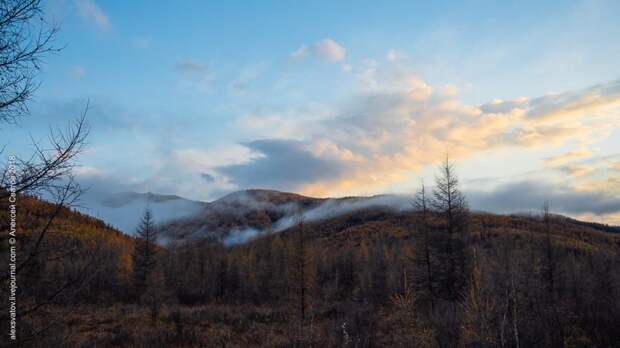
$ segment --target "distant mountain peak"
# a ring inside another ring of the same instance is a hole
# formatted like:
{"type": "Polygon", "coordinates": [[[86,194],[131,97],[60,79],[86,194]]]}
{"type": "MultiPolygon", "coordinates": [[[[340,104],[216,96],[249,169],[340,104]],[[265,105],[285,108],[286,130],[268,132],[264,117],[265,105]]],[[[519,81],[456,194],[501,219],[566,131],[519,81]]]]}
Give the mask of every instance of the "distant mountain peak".
{"type": "Polygon", "coordinates": [[[233,199],[242,196],[248,196],[256,198],[266,198],[284,196],[288,197],[311,198],[311,197],[304,196],[296,193],[287,192],[270,189],[244,189],[246,190],[241,190],[230,193],[217,200],[228,199],[233,199]]]}
{"type": "Polygon", "coordinates": [[[125,192],[120,192],[111,194],[101,199],[101,204],[108,207],[113,208],[117,208],[136,201],[141,201],[145,203],[159,203],[176,200],[192,201],[176,195],[170,195],[158,194],[150,192],[143,193],[130,191],[125,192]]]}

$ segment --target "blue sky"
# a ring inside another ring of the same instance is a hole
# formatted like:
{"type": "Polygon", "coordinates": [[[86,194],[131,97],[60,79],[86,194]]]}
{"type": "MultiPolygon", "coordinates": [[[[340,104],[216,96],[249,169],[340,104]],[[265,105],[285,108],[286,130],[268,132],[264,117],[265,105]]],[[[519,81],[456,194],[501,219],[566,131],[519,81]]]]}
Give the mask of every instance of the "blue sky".
{"type": "Polygon", "coordinates": [[[86,183],[116,190],[148,191],[177,194],[194,199],[211,200],[227,192],[250,187],[265,187],[323,196],[413,191],[422,176],[431,182],[437,164],[447,152],[456,160],[463,184],[482,210],[499,206],[494,199],[514,190],[529,194],[495,210],[537,209],[543,196],[555,203],[558,210],[579,217],[620,222],[620,127],[619,123],[620,79],[620,4],[616,1],[501,1],[416,2],[412,1],[283,1],[265,2],[199,1],[167,2],[139,1],[49,0],[46,6],[46,19],[62,24],[56,43],[65,49],[45,61],[31,115],[10,131],[9,148],[14,152],[28,152],[26,133],[44,141],[49,125],[60,126],[80,113],[88,99],[92,107],[88,116],[92,128],[88,151],[82,156],[79,177],[86,183]],[[576,205],[586,197],[590,202],[576,205]]]}

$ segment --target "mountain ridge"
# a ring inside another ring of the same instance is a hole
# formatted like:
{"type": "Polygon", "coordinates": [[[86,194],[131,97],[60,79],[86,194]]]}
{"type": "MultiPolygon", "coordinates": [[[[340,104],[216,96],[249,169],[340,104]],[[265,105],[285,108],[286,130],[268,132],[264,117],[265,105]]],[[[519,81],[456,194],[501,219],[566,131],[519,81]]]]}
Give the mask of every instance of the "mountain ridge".
{"type": "MultiPolygon", "coordinates": [[[[300,217],[307,222],[319,225],[326,220],[348,219],[354,222],[365,223],[365,219],[373,219],[375,215],[383,215],[386,221],[396,217],[402,218],[414,212],[413,197],[386,194],[367,197],[317,198],[305,196],[294,193],[271,190],[252,189],[233,192],[209,203],[196,215],[176,219],[158,225],[163,234],[170,240],[180,239],[205,238],[222,242],[227,245],[243,243],[262,235],[267,235],[284,231],[296,224],[300,217]]],[[[620,231],[620,227],[611,226],[585,222],[560,215],[556,215],[570,225],[577,225],[593,230],[612,233],[620,231]]],[[[472,215],[478,217],[488,215],[494,219],[505,218],[521,221],[537,220],[538,216],[522,216],[511,214],[496,214],[485,212],[473,211],[472,215]]]]}

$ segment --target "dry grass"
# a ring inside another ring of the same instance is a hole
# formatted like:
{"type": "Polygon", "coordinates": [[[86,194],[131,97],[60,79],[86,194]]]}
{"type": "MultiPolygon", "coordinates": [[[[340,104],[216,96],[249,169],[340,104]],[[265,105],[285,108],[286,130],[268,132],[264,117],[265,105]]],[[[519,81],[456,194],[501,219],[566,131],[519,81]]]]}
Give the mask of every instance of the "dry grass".
{"type": "Polygon", "coordinates": [[[274,347],[287,345],[287,324],[282,312],[268,307],[260,307],[245,305],[222,305],[214,304],[189,307],[164,307],[157,322],[152,323],[148,309],[133,305],[117,304],[107,308],[88,306],[53,308],[56,317],[60,318],[65,329],[62,339],[67,346],[78,347],[110,346],[131,347],[149,347],[166,346],[189,347],[274,347]]]}

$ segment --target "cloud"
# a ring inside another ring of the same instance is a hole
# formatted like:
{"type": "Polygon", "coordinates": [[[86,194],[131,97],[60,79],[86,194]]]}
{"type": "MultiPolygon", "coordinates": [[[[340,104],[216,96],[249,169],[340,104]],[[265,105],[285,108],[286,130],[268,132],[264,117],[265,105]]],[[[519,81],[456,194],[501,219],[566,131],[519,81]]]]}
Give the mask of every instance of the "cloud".
{"type": "Polygon", "coordinates": [[[84,202],[85,208],[92,208],[97,206],[97,199],[119,192],[152,192],[160,194],[175,194],[182,197],[206,201],[215,199],[238,188],[227,179],[210,168],[212,167],[230,165],[247,160],[245,153],[250,151],[241,146],[227,146],[223,148],[214,147],[209,151],[200,151],[193,149],[176,150],[169,153],[162,151],[153,154],[140,148],[140,156],[148,160],[148,165],[135,168],[125,161],[119,161],[122,167],[96,167],[88,166],[78,167],[75,173],[80,184],[89,189],[84,202]]]}
{"type": "Polygon", "coordinates": [[[101,171],[98,168],[90,166],[78,166],[73,171],[75,175],[84,177],[85,176],[96,176],[101,175],[101,171]]]}
{"type": "Polygon", "coordinates": [[[85,191],[81,196],[76,208],[80,211],[101,219],[124,232],[130,234],[134,233],[136,227],[144,210],[147,206],[153,211],[156,223],[163,223],[173,219],[195,215],[204,207],[201,203],[172,196],[144,194],[138,193],[150,191],[150,189],[137,183],[129,182],[124,178],[116,177],[96,168],[84,167],[84,170],[76,172],[78,181],[85,191]]]}
{"type": "MultiPolygon", "coordinates": [[[[275,185],[277,180],[266,180],[272,176],[280,179],[279,188],[319,196],[377,193],[405,180],[429,165],[433,165],[447,153],[455,160],[464,160],[483,153],[503,149],[524,149],[564,145],[570,141],[581,143],[603,140],[611,129],[617,128],[618,111],[613,108],[620,100],[616,81],[562,94],[561,101],[557,97],[522,98],[506,101],[496,100],[480,105],[469,105],[458,98],[458,88],[444,86],[434,87],[415,75],[396,71],[388,74],[375,64],[368,63],[372,73],[365,82],[372,82],[372,88],[363,87],[345,103],[324,108],[326,116],[313,119],[309,117],[296,117],[294,112],[283,113],[279,111],[253,115],[250,122],[239,122],[239,127],[263,124],[261,135],[277,134],[281,138],[298,141],[289,147],[252,149],[265,155],[245,165],[232,167],[221,174],[231,176],[240,187],[254,187],[266,184],[275,185]],[[301,158],[310,160],[322,169],[326,162],[338,169],[326,175],[306,175],[293,171],[293,181],[281,176],[284,171],[301,166],[301,158]],[[252,170],[257,170],[260,174],[253,181],[252,170]],[[284,154],[291,157],[284,161],[284,154]]],[[[584,158],[589,155],[583,151],[547,159],[547,165],[564,166],[558,169],[576,176],[585,176],[593,171],[584,165],[566,166],[570,158],[584,158]]]]}
{"type": "Polygon", "coordinates": [[[309,46],[302,45],[302,46],[289,55],[293,59],[302,59],[310,56],[322,60],[330,62],[338,62],[344,60],[346,53],[346,49],[330,38],[325,38],[309,46]]]}
{"type": "Polygon", "coordinates": [[[253,111],[249,113],[243,114],[235,120],[235,125],[249,135],[259,138],[285,138],[298,135],[307,132],[319,131],[322,123],[327,119],[333,116],[332,111],[328,108],[312,106],[305,108],[297,108],[285,109],[273,112],[259,112],[253,111]]]}
{"type": "Polygon", "coordinates": [[[529,108],[528,113],[528,118],[544,121],[548,121],[567,120],[571,118],[579,118],[585,113],[594,113],[620,105],[620,79],[611,82],[598,84],[578,91],[571,91],[558,94],[551,94],[533,99],[528,104],[529,108]]]}
{"type": "MultiPolygon", "coordinates": [[[[575,182],[575,189],[579,191],[594,191],[598,190],[610,192],[614,185],[609,185],[610,181],[613,182],[614,176],[620,173],[615,173],[614,166],[618,164],[617,159],[620,157],[618,153],[604,156],[593,156],[592,152],[585,148],[581,148],[576,150],[553,156],[546,158],[544,162],[546,166],[550,167],[570,176],[575,182]],[[608,187],[602,187],[603,184],[608,187]]],[[[620,185],[616,185],[618,189],[616,191],[620,193],[620,185]]]]}
{"type": "Polygon", "coordinates": [[[398,51],[393,49],[390,49],[386,54],[386,59],[389,61],[395,61],[401,58],[402,56],[401,52],[398,51]]]}
{"type": "MultiPolygon", "coordinates": [[[[194,198],[212,197],[217,193],[246,188],[272,188],[318,196],[333,196],[384,192],[410,179],[430,165],[435,165],[447,152],[455,160],[463,160],[493,151],[507,149],[511,151],[576,143],[578,150],[546,158],[545,164],[554,168],[554,174],[567,173],[580,181],[572,187],[574,192],[595,195],[616,183],[613,178],[602,185],[598,167],[581,161],[591,156],[580,141],[605,139],[594,135],[620,128],[617,111],[614,107],[620,99],[615,80],[577,91],[562,93],[563,97],[518,98],[506,101],[495,100],[477,105],[466,103],[460,98],[457,86],[433,85],[406,71],[388,71],[379,63],[370,60],[359,66],[367,68],[366,80],[352,73],[347,76],[361,84],[348,95],[330,104],[312,104],[290,107],[258,108],[249,113],[241,113],[231,125],[242,138],[251,140],[235,146],[223,146],[205,151],[194,147],[176,150],[157,159],[161,164],[140,184],[155,192],[170,192],[194,198]],[[586,192],[583,187],[593,188],[586,192]],[[576,101],[571,103],[569,95],[576,101]]],[[[198,83],[211,74],[210,66],[187,59],[176,61],[174,67],[180,80],[198,83]]]]}
{"type": "Polygon", "coordinates": [[[575,215],[586,214],[603,215],[620,213],[620,197],[602,192],[577,192],[565,185],[542,182],[525,181],[521,182],[511,183],[502,185],[491,191],[471,191],[466,194],[472,207],[479,210],[508,213],[532,211],[536,207],[542,207],[544,201],[548,201],[554,212],[575,215]]]}
{"type": "Polygon", "coordinates": [[[487,113],[505,113],[517,109],[526,110],[528,103],[528,98],[523,97],[512,100],[505,101],[500,99],[496,99],[480,106],[481,111],[487,113]]]}
{"type": "Polygon", "coordinates": [[[204,150],[193,148],[186,148],[172,151],[169,155],[159,161],[163,164],[152,171],[149,189],[155,192],[173,193],[196,199],[207,200],[217,198],[222,195],[238,189],[238,186],[227,177],[217,172],[214,168],[244,163],[252,157],[249,149],[241,145],[233,144],[223,144],[204,150]]]}
{"type": "Polygon", "coordinates": [[[561,166],[560,169],[561,170],[567,174],[574,177],[581,177],[595,170],[595,168],[591,166],[587,165],[579,164],[566,164],[568,165],[561,166]]]}
{"type": "Polygon", "coordinates": [[[303,183],[316,181],[327,180],[334,177],[339,177],[345,170],[342,163],[334,160],[319,158],[306,148],[306,144],[292,140],[268,139],[252,141],[243,145],[257,154],[245,163],[216,167],[217,171],[227,176],[240,187],[285,188],[295,187],[303,183]]]}
{"type": "Polygon", "coordinates": [[[539,126],[530,122],[525,119],[521,127],[512,134],[509,134],[510,141],[516,145],[528,147],[556,146],[563,143],[568,139],[584,140],[590,138],[594,130],[594,128],[578,122],[564,125],[559,125],[539,126]]]}
{"type": "Polygon", "coordinates": [[[550,166],[555,166],[562,165],[574,160],[589,157],[593,154],[589,150],[585,149],[579,149],[574,151],[568,152],[558,155],[546,158],[544,164],[550,166]]]}
{"type": "Polygon", "coordinates": [[[110,29],[111,25],[110,20],[108,16],[97,4],[94,0],[76,0],[75,2],[79,16],[86,22],[94,24],[98,29],[102,31],[106,31],[110,29]]]}
{"type": "Polygon", "coordinates": [[[206,173],[201,173],[200,175],[202,179],[206,181],[207,183],[211,183],[215,182],[215,177],[210,174],[206,173]]]}
{"type": "Polygon", "coordinates": [[[261,232],[253,228],[249,228],[245,229],[240,229],[242,230],[237,229],[229,231],[226,237],[222,241],[224,245],[229,246],[241,244],[245,243],[250,240],[256,237],[259,233],[261,232]]]}

